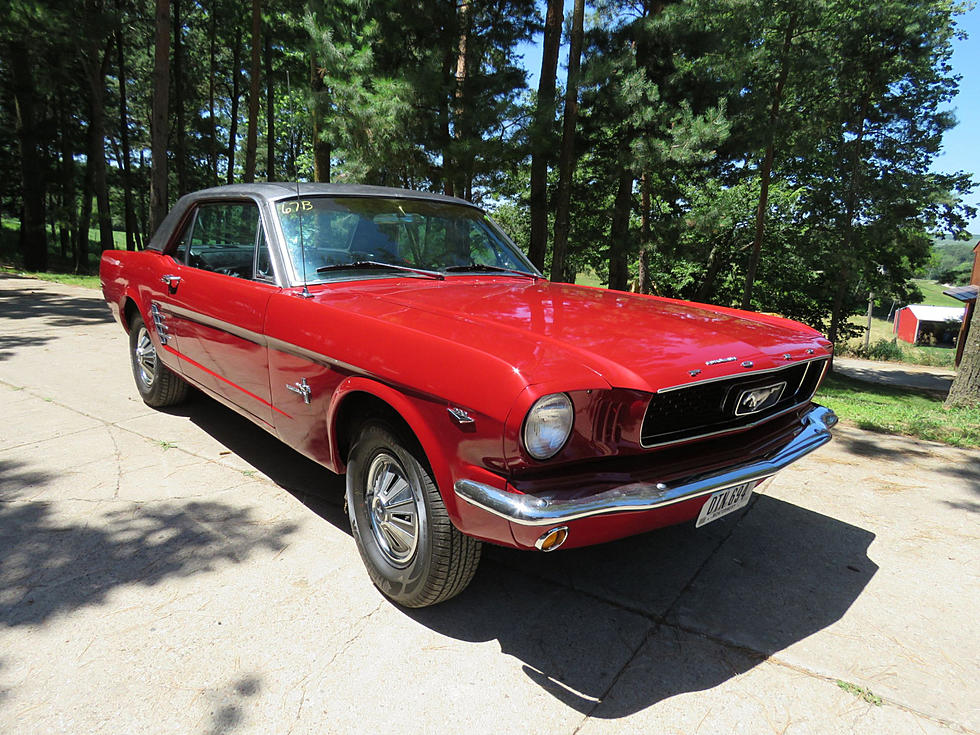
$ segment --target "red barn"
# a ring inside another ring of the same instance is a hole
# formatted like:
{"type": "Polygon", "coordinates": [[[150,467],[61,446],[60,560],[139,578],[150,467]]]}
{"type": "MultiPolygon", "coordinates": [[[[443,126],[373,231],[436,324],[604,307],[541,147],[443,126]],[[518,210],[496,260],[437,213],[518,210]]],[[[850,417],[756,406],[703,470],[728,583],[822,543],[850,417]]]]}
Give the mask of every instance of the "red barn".
{"type": "Polygon", "coordinates": [[[935,336],[936,342],[952,344],[963,320],[965,309],[958,307],[950,307],[926,305],[910,305],[898,310],[895,314],[893,332],[900,339],[911,344],[915,344],[930,334],[935,336]],[[950,332],[949,340],[943,337],[950,332]]]}

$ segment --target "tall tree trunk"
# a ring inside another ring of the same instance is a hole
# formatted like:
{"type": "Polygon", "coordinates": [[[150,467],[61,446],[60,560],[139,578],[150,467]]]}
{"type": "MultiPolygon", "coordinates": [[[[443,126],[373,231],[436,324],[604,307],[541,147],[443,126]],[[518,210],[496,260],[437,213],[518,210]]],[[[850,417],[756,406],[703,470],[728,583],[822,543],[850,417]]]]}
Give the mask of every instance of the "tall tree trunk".
{"type": "Polygon", "coordinates": [[[257,129],[259,110],[260,78],[261,70],[261,0],[252,0],[251,51],[250,80],[248,119],[248,130],[246,142],[246,154],[244,178],[245,183],[251,183],[255,181],[257,142],[257,129]]]}
{"type": "Polygon", "coordinates": [[[39,146],[39,137],[34,105],[36,92],[31,57],[27,44],[20,39],[9,43],[9,61],[13,82],[16,133],[19,141],[21,164],[21,182],[23,194],[21,214],[20,248],[24,266],[27,270],[45,271],[48,265],[47,243],[45,231],[45,198],[39,146]]]}
{"type": "Polygon", "coordinates": [[[796,20],[795,14],[791,14],[787,22],[782,48],[780,73],[775,87],[769,117],[767,134],[768,140],[760,173],[760,195],[756,212],[754,236],[745,281],[741,307],[745,309],[750,309],[753,288],[761,255],[761,250],[764,239],[770,180],[774,157],[774,146],[775,126],[778,121],[783,90],[788,77],[789,57],[796,20]]]}
{"type": "Polygon", "coordinates": [[[701,302],[705,302],[709,301],[714,287],[714,283],[721,269],[723,260],[721,256],[724,244],[719,238],[713,245],[708,258],[705,275],[698,291],[697,300],[701,302]]]}
{"type": "Polygon", "coordinates": [[[241,46],[242,42],[239,27],[236,23],[236,30],[233,50],[232,73],[232,94],[230,104],[230,115],[229,138],[227,152],[227,183],[232,184],[235,180],[235,164],[237,145],[238,123],[241,90],[240,86],[241,46]]]}
{"type": "MultiPolygon", "coordinates": [[[[453,141],[450,123],[450,105],[448,95],[441,95],[439,110],[439,128],[441,135],[443,193],[449,196],[455,196],[455,179],[453,153],[453,141]]],[[[447,52],[444,57],[443,72],[444,78],[448,78],[452,72],[453,55],[447,52]]]]}
{"type": "MultiPolygon", "coordinates": [[[[145,185],[138,188],[140,202],[138,211],[139,213],[139,241],[137,244],[139,249],[143,249],[151,234],[149,230],[150,221],[149,220],[150,209],[147,197],[148,193],[145,185]]],[[[146,173],[147,169],[145,153],[145,149],[140,146],[139,159],[140,180],[144,181],[148,178],[146,173]]]]}
{"type": "Polygon", "coordinates": [[[66,258],[68,253],[74,251],[74,240],[77,236],[77,217],[75,197],[75,175],[74,152],[72,142],[72,129],[70,125],[69,101],[63,96],[59,101],[58,113],[59,122],[61,165],[60,169],[61,177],[61,198],[60,202],[62,214],[61,247],[61,256],[66,258]]]}
{"type": "Polygon", "coordinates": [[[575,139],[578,111],[578,88],[584,32],[584,0],[574,0],[563,123],[563,132],[559,160],[559,182],[557,194],[551,275],[552,281],[566,281],[565,269],[568,237],[570,226],[570,204],[572,179],[576,163],[575,152],[575,139]]]}
{"type": "Polygon", "coordinates": [[[472,11],[470,0],[459,0],[457,15],[458,37],[453,100],[453,136],[456,143],[456,179],[454,186],[457,196],[466,196],[469,189],[469,138],[467,130],[465,89],[469,65],[467,48],[470,30],[472,11]]]}
{"type": "Polygon", "coordinates": [[[176,133],[175,140],[175,162],[178,196],[188,193],[186,130],[183,67],[183,23],[180,0],[172,0],[173,18],[173,86],[176,133]]]}
{"type": "Polygon", "coordinates": [[[610,233],[609,260],[609,278],[608,287],[615,290],[626,291],[628,286],[628,278],[627,255],[629,232],[629,222],[632,205],[632,191],[634,179],[633,173],[626,166],[621,165],[618,177],[618,184],[610,233]]]}
{"type": "Polygon", "coordinates": [[[168,132],[170,24],[170,11],[169,0],[156,0],[155,25],[155,45],[153,79],[153,97],[151,123],[151,172],[150,195],[150,234],[152,235],[166,216],[169,205],[167,148],[168,132]]]}
{"type": "Polygon", "coordinates": [[[844,263],[839,266],[837,281],[838,285],[833,303],[828,338],[831,342],[836,343],[843,314],[844,299],[850,283],[851,271],[846,262],[851,256],[854,233],[854,225],[857,209],[862,151],[870,100],[870,91],[865,91],[860,104],[860,118],[857,131],[852,143],[853,153],[849,183],[845,203],[844,230],[840,255],[844,263]]]}
{"type": "Polygon", "coordinates": [[[548,165],[552,157],[557,68],[560,46],[564,0],[548,0],[545,19],[542,60],[533,128],[531,137],[532,153],[530,176],[530,228],[529,259],[538,269],[543,269],[547,251],[548,231],[547,181],[548,165]]]}
{"type": "Polygon", "coordinates": [[[650,180],[648,172],[642,172],[641,177],[641,236],[640,251],[638,261],[638,275],[637,292],[645,294],[651,293],[651,279],[649,263],[649,253],[651,241],[651,203],[650,180]]]}
{"type": "Polygon", "coordinates": [[[217,13],[212,10],[209,15],[209,27],[208,31],[209,49],[208,107],[209,113],[209,123],[210,133],[208,143],[208,164],[212,183],[217,185],[218,181],[216,104],[215,106],[215,81],[217,72],[216,65],[216,23],[217,13]]]}
{"type": "MultiPolygon", "coordinates": [[[[124,39],[121,30],[117,27],[116,34],[116,46],[119,90],[120,137],[122,172],[122,183],[124,202],[124,214],[127,250],[136,250],[136,231],[137,227],[133,202],[128,117],[124,39]]],[[[120,5],[117,1],[117,13],[120,5]]]]}
{"type": "MultiPolygon", "coordinates": [[[[105,41],[105,48],[101,50],[94,39],[90,42],[88,53],[82,56],[82,63],[87,79],[89,90],[89,104],[90,114],[88,142],[88,163],[92,168],[91,181],[96,199],[99,227],[101,251],[114,249],[112,225],[110,212],[105,149],[105,83],[113,40],[111,35],[105,41]]],[[[77,261],[76,267],[83,272],[87,264],[77,261]]]]}
{"type": "Polygon", "coordinates": [[[94,171],[94,163],[90,157],[84,167],[82,194],[80,199],[79,230],[73,254],[73,267],[75,273],[84,273],[87,269],[90,238],[92,203],[94,171]]]}
{"type": "Polygon", "coordinates": [[[264,41],[264,53],[266,84],[266,100],[267,166],[266,179],[271,182],[276,180],[275,163],[275,105],[273,75],[271,33],[267,30],[264,41]]]}
{"type": "Polygon", "coordinates": [[[311,57],[311,86],[313,94],[312,123],[314,166],[314,181],[329,183],[331,174],[330,167],[330,162],[331,151],[329,142],[324,139],[323,135],[322,124],[327,108],[325,98],[328,93],[324,84],[322,71],[317,67],[315,59],[311,57]]]}
{"type": "Polygon", "coordinates": [[[980,305],[974,304],[962,357],[954,380],[944,406],[948,408],[961,407],[980,407],[980,305]]]}

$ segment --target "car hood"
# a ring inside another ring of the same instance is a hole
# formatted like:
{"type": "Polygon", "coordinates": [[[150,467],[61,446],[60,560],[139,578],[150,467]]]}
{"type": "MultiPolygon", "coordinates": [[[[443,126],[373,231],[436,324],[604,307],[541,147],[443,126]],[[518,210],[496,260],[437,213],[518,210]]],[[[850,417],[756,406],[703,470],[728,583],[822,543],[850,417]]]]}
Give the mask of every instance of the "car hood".
{"type": "Polygon", "coordinates": [[[596,288],[510,278],[453,278],[444,281],[392,280],[359,283],[357,290],[389,305],[405,325],[486,352],[513,366],[529,385],[575,376],[578,383],[589,373],[613,387],[653,391],[664,387],[782,366],[791,362],[827,355],[824,346],[830,344],[813,329],[785,319],[748,312],[596,288]]]}

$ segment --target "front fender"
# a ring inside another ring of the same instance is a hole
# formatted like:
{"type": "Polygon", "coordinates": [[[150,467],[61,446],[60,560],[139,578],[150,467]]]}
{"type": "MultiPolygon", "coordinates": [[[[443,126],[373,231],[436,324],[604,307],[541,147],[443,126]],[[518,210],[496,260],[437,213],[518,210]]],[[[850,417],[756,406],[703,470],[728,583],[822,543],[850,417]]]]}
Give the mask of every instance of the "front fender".
{"type": "Polygon", "coordinates": [[[327,428],[334,466],[342,473],[345,469],[345,460],[340,454],[340,440],[338,422],[338,417],[346,399],[353,394],[364,393],[383,401],[399,414],[413,432],[423,449],[440,488],[444,487],[443,483],[451,480],[448,461],[441,442],[430,425],[433,417],[424,415],[430,412],[416,404],[423,399],[410,399],[402,393],[381,382],[362,376],[350,376],[340,383],[334,392],[327,414],[327,428]]]}

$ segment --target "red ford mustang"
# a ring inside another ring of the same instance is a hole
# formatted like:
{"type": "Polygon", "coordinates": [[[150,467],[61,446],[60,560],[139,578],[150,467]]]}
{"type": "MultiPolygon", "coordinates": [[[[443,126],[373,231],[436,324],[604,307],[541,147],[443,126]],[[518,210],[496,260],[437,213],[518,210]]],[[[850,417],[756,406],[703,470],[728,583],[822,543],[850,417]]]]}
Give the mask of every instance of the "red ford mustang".
{"type": "Polygon", "coordinates": [[[128,334],[135,382],[145,403],[162,407],[182,400],[191,384],[254,421],[295,449],[347,478],[347,504],[356,544],[374,584],[393,601],[414,607],[436,604],[462,591],[475,574],[482,542],[543,551],[594,544],[681,522],[707,523],[747,505],[755,485],[828,441],[836,416],[811,401],[830,359],[831,344],[812,328],[774,316],[546,281],[480,208],[450,197],[391,189],[329,185],[254,184],[210,189],[182,197],[143,252],[106,251],[100,264],[104,296],[128,334]]]}

